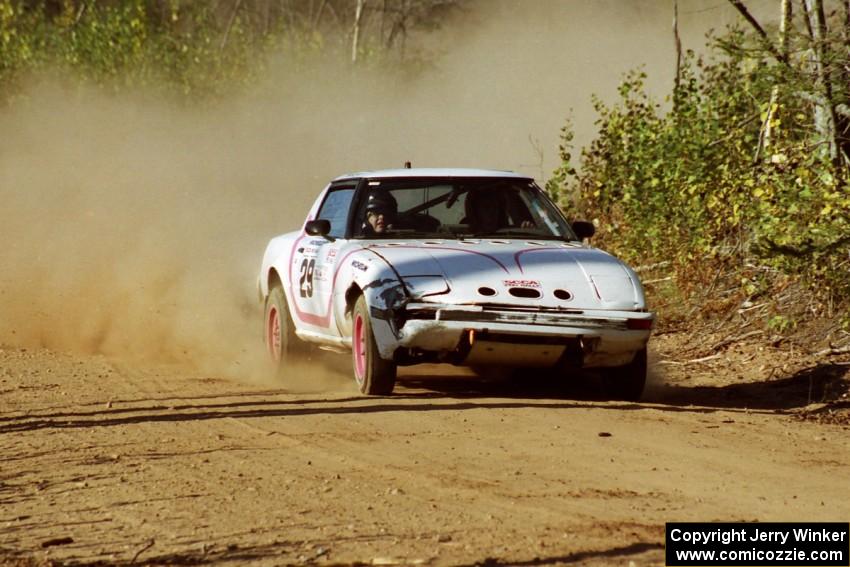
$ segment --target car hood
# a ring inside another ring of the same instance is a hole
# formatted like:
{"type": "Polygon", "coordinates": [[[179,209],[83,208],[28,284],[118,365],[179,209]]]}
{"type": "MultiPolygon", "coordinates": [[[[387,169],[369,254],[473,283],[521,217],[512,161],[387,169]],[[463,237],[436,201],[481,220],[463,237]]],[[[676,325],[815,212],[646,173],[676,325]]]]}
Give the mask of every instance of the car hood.
{"type": "Polygon", "coordinates": [[[645,308],[644,293],[636,274],[616,258],[600,250],[573,243],[519,240],[453,240],[449,241],[392,241],[372,244],[368,248],[385,259],[421,300],[464,304],[483,303],[557,308],[634,310],[645,308]]]}

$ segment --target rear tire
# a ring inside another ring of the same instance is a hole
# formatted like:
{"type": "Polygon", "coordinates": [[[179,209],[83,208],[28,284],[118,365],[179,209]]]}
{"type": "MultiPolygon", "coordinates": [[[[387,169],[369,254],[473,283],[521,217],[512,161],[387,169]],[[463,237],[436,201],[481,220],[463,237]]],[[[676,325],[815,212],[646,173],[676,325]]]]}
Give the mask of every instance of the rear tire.
{"type": "Polygon", "coordinates": [[[365,297],[361,295],[358,299],[353,310],[352,333],[352,355],[354,376],[360,392],[367,395],[388,395],[392,393],[396,381],[397,365],[392,361],[381,359],[372,329],[372,325],[368,307],[365,297]]]}
{"type": "Polygon", "coordinates": [[[283,289],[276,284],[271,289],[265,303],[264,320],[264,337],[267,351],[275,369],[278,373],[290,362],[306,353],[306,344],[297,337],[292,319],[289,312],[283,289]]]}
{"type": "Polygon", "coordinates": [[[604,370],[606,392],[609,398],[615,400],[630,401],[635,402],[639,400],[645,387],[647,375],[647,349],[645,347],[636,353],[632,362],[624,366],[604,370]]]}

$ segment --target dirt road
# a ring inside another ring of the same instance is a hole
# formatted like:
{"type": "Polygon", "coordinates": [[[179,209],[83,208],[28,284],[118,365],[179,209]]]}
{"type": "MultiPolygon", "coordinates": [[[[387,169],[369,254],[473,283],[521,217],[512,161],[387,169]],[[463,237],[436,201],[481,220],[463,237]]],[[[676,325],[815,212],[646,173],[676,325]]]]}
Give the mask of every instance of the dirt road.
{"type": "Polygon", "coordinates": [[[34,563],[183,564],[452,564],[662,564],[664,521],[847,520],[850,516],[850,439],[846,425],[800,420],[792,416],[827,385],[846,384],[846,366],[784,371],[775,352],[745,363],[730,350],[722,367],[671,360],[679,339],[660,337],[655,344],[659,375],[641,404],[596,401],[592,387],[580,385],[558,390],[541,383],[521,387],[434,376],[433,368],[405,377],[392,398],[360,398],[344,376],[326,376],[321,388],[293,393],[278,386],[193,373],[176,367],[123,363],[99,357],[7,348],[0,351],[0,556],[8,562],[34,563]]]}

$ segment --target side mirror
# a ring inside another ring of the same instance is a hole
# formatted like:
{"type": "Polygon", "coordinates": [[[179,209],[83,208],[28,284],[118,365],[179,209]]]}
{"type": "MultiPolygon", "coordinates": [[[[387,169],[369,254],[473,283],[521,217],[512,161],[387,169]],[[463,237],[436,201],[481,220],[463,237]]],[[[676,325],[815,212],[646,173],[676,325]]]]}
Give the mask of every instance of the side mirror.
{"type": "Polygon", "coordinates": [[[580,239],[591,238],[595,233],[595,226],[591,222],[583,221],[574,221],[572,224],[572,228],[576,235],[580,239]]]}
{"type": "Polygon", "coordinates": [[[308,235],[315,236],[322,236],[324,237],[328,235],[331,229],[331,221],[324,219],[318,219],[316,220],[308,221],[305,226],[305,231],[308,235]]]}

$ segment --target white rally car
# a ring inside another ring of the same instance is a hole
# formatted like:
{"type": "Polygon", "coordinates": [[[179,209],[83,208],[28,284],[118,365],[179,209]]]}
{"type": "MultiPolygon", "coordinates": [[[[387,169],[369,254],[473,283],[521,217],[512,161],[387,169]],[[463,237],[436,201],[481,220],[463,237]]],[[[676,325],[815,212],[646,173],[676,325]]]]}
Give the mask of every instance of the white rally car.
{"type": "Polygon", "coordinates": [[[583,368],[597,368],[612,398],[638,400],[646,380],[648,341],[655,316],[647,308],[643,289],[635,272],[615,257],[582,243],[593,234],[593,225],[585,222],[570,223],[531,178],[508,172],[484,170],[407,169],[353,173],[333,180],[313,203],[302,229],[273,238],[265,251],[258,283],[260,298],[265,306],[264,331],[269,354],[280,370],[310,342],[331,350],[352,352],[354,378],[363,394],[388,394],[393,390],[398,365],[439,362],[472,367],[478,371],[541,368],[564,374],[583,368]]]}

